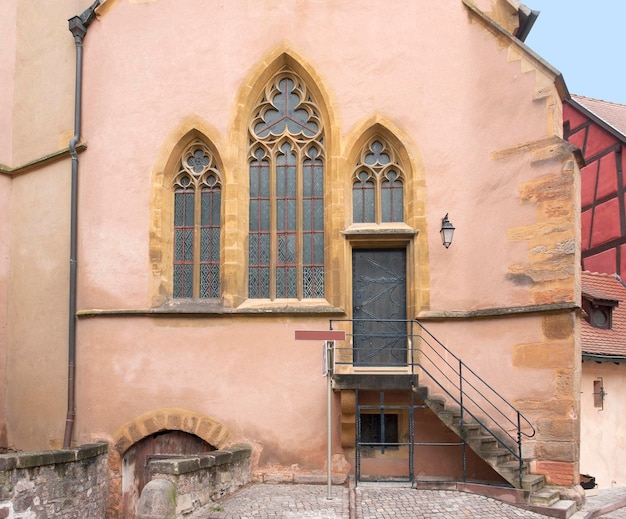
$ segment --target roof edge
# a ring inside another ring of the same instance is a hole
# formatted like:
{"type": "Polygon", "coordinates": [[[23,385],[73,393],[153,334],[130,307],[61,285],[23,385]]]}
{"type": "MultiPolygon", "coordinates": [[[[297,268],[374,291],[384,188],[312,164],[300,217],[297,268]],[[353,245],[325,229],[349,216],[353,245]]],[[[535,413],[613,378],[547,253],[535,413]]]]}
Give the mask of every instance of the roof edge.
{"type": "Polygon", "coordinates": [[[489,30],[496,35],[504,37],[535,62],[537,66],[550,74],[554,77],[555,86],[562,101],[569,99],[571,97],[561,72],[545,60],[528,46],[521,40],[509,32],[480,9],[477,6],[473,0],[462,0],[462,2],[469,11],[473,15],[489,30]]]}
{"type": "Polygon", "coordinates": [[[626,356],[594,354],[582,352],[582,360],[585,360],[599,362],[608,362],[615,363],[619,364],[626,363],[626,356]]]}
{"type": "Polygon", "coordinates": [[[577,109],[578,109],[591,119],[597,124],[605,130],[612,134],[621,141],[626,142],[626,134],[623,133],[594,112],[575,99],[570,96],[564,102],[577,109]]]}

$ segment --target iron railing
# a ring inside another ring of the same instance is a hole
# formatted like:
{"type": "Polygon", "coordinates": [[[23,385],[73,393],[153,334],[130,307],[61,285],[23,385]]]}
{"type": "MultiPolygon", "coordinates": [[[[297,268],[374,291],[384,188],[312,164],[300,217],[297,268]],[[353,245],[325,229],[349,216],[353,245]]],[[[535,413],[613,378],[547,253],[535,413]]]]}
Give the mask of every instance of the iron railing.
{"type": "Polygon", "coordinates": [[[330,327],[349,327],[346,341],[350,341],[352,345],[371,339],[372,346],[365,355],[361,352],[357,353],[353,347],[335,347],[335,358],[336,373],[347,372],[341,367],[357,366],[361,368],[406,368],[420,385],[427,388],[431,396],[439,394],[445,398],[447,409],[456,406],[459,417],[458,427],[462,441],[466,443],[466,427],[470,424],[477,424],[483,433],[490,436],[518,462],[519,485],[521,489],[523,474],[523,440],[535,436],[535,427],[518,409],[497,391],[482,377],[424,327],[418,320],[405,320],[339,319],[330,319],[330,327]],[[373,323],[373,336],[367,338],[368,323],[373,323]],[[405,329],[407,333],[400,337],[397,331],[405,329]]]}

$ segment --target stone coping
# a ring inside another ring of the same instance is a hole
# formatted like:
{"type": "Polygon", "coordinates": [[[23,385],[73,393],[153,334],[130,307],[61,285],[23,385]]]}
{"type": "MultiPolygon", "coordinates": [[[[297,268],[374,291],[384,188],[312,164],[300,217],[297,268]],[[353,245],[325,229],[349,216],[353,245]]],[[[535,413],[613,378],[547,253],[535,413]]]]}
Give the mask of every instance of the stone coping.
{"type": "Polygon", "coordinates": [[[217,450],[202,454],[186,456],[165,455],[165,459],[153,458],[150,462],[150,468],[152,473],[179,475],[218,466],[229,464],[242,459],[250,458],[252,450],[249,446],[243,445],[239,445],[226,450],[217,450]]]}
{"type": "Polygon", "coordinates": [[[108,452],[108,443],[95,443],[93,444],[87,444],[68,449],[22,452],[3,454],[0,455],[0,471],[7,471],[15,469],[25,469],[40,466],[74,462],[99,456],[108,452]]]}

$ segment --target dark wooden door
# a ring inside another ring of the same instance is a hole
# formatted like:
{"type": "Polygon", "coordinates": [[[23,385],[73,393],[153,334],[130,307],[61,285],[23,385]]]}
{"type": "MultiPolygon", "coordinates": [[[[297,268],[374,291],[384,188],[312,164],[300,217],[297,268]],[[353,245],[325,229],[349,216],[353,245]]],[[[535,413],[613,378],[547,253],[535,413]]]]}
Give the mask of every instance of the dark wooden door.
{"type": "Polygon", "coordinates": [[[406,315],[406,249],[354,249],[352,261],[353,289],[353,340],[354,356],[353,361],[356,366],[392,366],[405,365],[407,360],[406,315]]]}

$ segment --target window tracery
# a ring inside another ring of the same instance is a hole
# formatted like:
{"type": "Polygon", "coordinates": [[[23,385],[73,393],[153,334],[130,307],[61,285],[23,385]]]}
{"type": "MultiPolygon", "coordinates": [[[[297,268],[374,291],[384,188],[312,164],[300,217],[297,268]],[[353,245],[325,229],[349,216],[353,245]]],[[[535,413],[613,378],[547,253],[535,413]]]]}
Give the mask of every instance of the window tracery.
{"type": "Polygon", "coordinates": [[[178,170],[173,180],[172,186],[174,198],[173,298],[220,298],[220,247],[222,180],[214,155],[205,143],[196,139],[184,149],[178,164],[178,170]]]}
{"type": "Polygon", "coordinates": [[[324,297],[324,176],[325,164],[324,131],[318,108],[304,81],[289,69],[283,69],[266,85],[262,98],[256,106],[249,127],[249,237],[248,260],[248,297],[268,299],[290,298],[303,299],[324,297]]]}
{"type": "Polygon", "coordinates": [[[404,221],[404,193],[403,186],[405,179],[405,175],[392,146],[383,137],[377,136],[366,143],[362,150],[354,172],[352,193],[353,201],[353,223],[364,223],[399,222],[404,221]]]}

